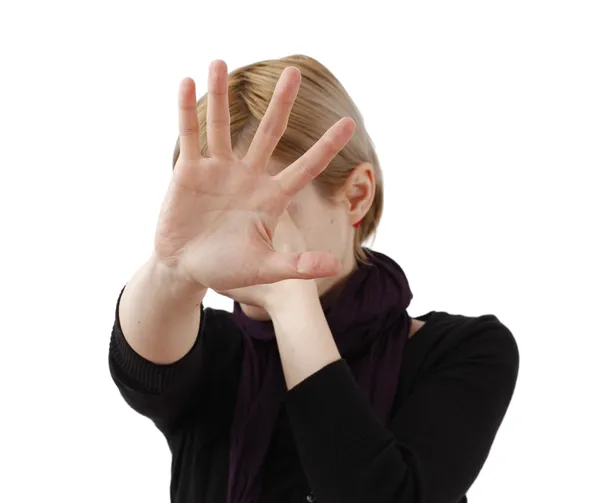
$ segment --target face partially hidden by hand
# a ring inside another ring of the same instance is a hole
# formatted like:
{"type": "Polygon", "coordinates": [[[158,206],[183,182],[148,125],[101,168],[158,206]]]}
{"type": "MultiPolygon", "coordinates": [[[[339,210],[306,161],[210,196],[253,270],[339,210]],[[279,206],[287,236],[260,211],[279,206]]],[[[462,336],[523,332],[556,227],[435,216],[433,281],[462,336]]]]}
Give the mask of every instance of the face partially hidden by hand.
{"type": "MultiPolygon", "coordinates": [[[[348,191],[344,189],[333,200],[326,198],[319,193],[314,181],[307,185],[294,196],[287,210],[291,219],[302,235],[306,251],[323,251],[331,253],[339,259],[342,265],[341,273],[335,277],[322,278],[314,280],[317,284],[319,295],[323,295],[342,279],[352,272],[356,265],[356,260],[354,254],[354,219],[360,219],[356,215],[355,203],[348,197],[348,191]]],[[[244,313],[254,319],[269,319],[267,312],[261,307],[241,304],[244,313]]],[[[277,174],[285,165],[271,158],[268,166],[270,174],[277,174]]],[[[369,178],[360,173],[364,167],[358,170],[358,183],[365,183],[363,178],[369,178]]],[[[367,190],[363,197],[370,197],[367,190]]]]}

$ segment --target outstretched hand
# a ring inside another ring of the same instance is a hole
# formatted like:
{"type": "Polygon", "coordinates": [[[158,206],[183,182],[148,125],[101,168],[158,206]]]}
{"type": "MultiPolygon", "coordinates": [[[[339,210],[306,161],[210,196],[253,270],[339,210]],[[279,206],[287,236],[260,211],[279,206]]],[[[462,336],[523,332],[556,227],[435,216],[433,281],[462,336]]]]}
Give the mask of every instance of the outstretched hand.
{"type": "Polygon", "coordinates": [[[344,117],[335,124],[299,159],[275,176],[267,174],[266,166],[287,126],[288,118],[299,89],[301,77],[299,70],[293,67],[286,68],[281,75],[266,113],[245,156],[238,158],[234,156],[231,143],[227,74],[225,62],[215,61],[210,67],[207,102],[207,138],[208,156],[202,156],[201,151],[194,80],[186,79],[181,82],[179,101],[180,154],[161,210],[155,238],[155,257],[174,268],[186,278],[213,290],[228,290],[259,284],[267,284],[289,279],[310,279],[335,275],[339,270],[339,260],[329,253],[314,251],[277,251],[273,244],[273,235],[279,219],[296,193],[322,172],[349,140],[354,132],[354,120],[344,117]]]}

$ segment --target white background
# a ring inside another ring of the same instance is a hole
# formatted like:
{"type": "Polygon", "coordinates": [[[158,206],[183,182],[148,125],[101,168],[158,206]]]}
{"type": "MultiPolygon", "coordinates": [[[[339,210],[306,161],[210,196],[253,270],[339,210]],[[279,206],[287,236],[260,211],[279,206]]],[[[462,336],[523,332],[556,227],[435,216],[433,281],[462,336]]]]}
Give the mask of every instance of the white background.
{"type": "MultiPolygon", "coordinates": [[[[389,254],[405,268],[415,296],[408,313],[415,316],[434,309],[469,315],[493,313],[513,331],[521,351],[521,370],[515,396],[487,462],[469,494],[471,502],[598,502],[599,453],[599,282],[600,40],[598,3],[593,1],[413,2],[368,1],[355,6],[342,1],[112,2],[3,2],[0,11],[0,241],[0,383],[0,502],[167,502],[170,457],[166,443],[150,422],[129,409],[111,382],[107,366],[107,350],[117,296],[124,283],[150,253],[157,212],[170,175],[170,160],[177,133],[177,91],[180,78],[193,76],[203,94],[208,64],[214,58],[226,59],[230,69],[263,59],[303,52],[320,60],[340,78],[362,111],[381,158],[386,186],[386,209],[374,248],[389,254]]],[[[229,302],[211,295],[207,304],[229,309],[229,302]]]]}

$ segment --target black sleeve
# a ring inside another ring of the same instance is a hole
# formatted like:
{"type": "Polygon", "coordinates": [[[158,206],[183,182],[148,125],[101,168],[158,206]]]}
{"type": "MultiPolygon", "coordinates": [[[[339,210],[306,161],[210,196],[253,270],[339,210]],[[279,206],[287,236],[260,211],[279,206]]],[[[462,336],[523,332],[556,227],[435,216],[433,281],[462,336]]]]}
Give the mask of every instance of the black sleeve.
{"type": "Polygon", "coordinates": [[[422,376],[387,427],[383,425],[357,385],[345,360],[338,360],[314,374],[288,392],[287,408],[301,458],[307,477],[317,501],[353,503],[368,501],[372,503],[446,503],[458,501],[473,483],[489,453],[492,443],[512,397],[518,373],[519,355],[515,340],[506,327],[497,322],[486,327],[450,351],[422,376]]]}
{"type": "Polygon", "coordinates": [[[119,296],[109,349],[109,369],[113,380],[127,404],[136,411],[152,420],[167,437],[174,431],[192,420],[198,425],[197,431],[208,438],[227,425],[231,419],[241,364],[241,338],[230,320],[227,312],[200,307],[198,314],[201,318],[199,333],[191,350],[180,360],[171,364],[161,365],[148,361],[133,350],[124,337],[120,324],[118,307],[121,297],[119,296]]]}

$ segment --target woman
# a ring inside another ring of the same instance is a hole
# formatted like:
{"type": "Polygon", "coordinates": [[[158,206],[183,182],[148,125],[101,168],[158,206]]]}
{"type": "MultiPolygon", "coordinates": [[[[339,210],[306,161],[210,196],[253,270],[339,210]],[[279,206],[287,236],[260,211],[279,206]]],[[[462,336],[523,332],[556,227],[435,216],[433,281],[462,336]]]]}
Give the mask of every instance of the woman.
{"type": "Polygon", "coordinates": [[[328,70],[312,58],[297,56],[249,65],[228,75],[223,61],[211,64],[207,95],[196,103],[194,81],[184,80],[179,91],[180,134],[174,157],[174,173],[160,213],[152,256],[125,287],[119,299],[109,358],[112,377],[129,406],[152,420],[167,439],[173,456],[171,498],[175,502],[245,503],[288,502],[461,502],[481,469],[512,396],[518,371],[518,350],[510,331],[493,315],[470,317],[434,311],[413,319],[406,313],[412,296],[404,271],[391,258],[360,246],[376,229],[382,210],[382,181],[378,160],[359,113],[343,87],[328,70]],[[234,299],[233,313],[202,307],[203,296],[210,288],[234,299]]]}

